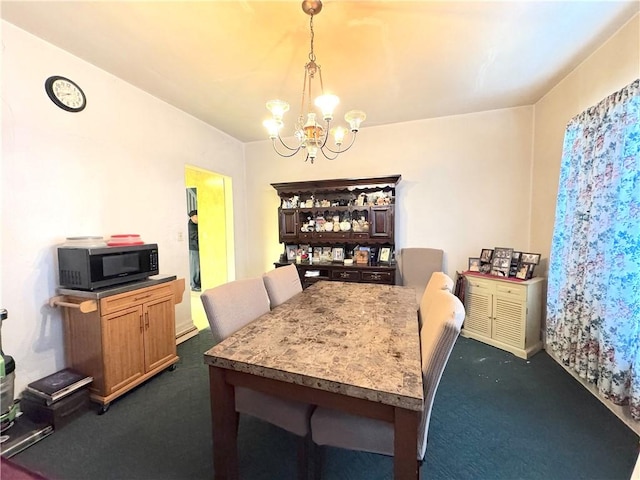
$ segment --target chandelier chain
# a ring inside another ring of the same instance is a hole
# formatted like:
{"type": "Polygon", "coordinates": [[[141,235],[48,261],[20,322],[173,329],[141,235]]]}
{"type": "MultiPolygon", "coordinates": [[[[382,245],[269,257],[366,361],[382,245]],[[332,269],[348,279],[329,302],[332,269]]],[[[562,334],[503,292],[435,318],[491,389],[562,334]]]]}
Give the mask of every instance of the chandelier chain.
{"type": "Polygon", "coordinates": [[[312,13],[310,16],[310,48],[309,59],[311,62],[315,62],[316,58],[315,54],[314,53],[314,36],[313,23],[313,19],[314,15],[312,13]]]}

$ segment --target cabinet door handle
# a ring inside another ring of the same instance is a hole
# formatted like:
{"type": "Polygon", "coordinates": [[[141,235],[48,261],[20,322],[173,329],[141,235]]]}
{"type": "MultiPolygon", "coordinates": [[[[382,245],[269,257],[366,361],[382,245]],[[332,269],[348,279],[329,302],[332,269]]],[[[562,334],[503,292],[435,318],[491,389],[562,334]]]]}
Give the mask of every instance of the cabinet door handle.
{"type": "Polygon", "coordinates": [[[148,330],[149,324],[149,313],[147,312],[145,312],[145,326],[148,330]]]}
{"type": "Polygon", "coordinates": [[[143,316],[142,313],[139,317],[140,329],[141,332],[143,332],[144,328],[143,320],[143,316]]]}

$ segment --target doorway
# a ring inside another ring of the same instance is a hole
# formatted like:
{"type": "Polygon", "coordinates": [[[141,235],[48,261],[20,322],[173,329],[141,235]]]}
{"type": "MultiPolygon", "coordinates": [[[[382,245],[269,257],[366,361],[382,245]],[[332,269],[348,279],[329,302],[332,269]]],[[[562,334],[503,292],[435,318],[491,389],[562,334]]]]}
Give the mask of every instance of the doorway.
{"type": "MultiPolygon", "coordinates": [[[[193,210],[198,210],[198,230],[200,266],[201,292],[227,282],[235,277],[233,229],[233,210],[231,178],[193,166],[185,166],[185,173],[186,202],[185,207],[185,223],[189,223],[188,213],[193,210]]],[[[200,299],[200,292],[190,290],[191,308],[191,314],[194,325],[200,330],[210,327],[200,299]]],[[[185,242],[185,248],[188,248],[188,242],[185,242]]]]}

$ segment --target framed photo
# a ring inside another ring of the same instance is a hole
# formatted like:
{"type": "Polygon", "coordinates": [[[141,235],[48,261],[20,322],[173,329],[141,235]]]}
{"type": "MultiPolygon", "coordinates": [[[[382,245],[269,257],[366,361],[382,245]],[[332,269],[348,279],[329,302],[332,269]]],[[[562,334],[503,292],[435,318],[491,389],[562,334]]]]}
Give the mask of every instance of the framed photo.
{"type": "Polygon", "coordinates": [[[330,247],[322,247],[321,260],[321,261],[325,262],[330,262],[332,259],[332,248],[330,247]]]}
{"type": "Polygon", "coordinates": [[[510,265],[513,254],[513,248],[495,247],[493,254],[492,260],[500,259],[502,264],[506,260],[510,265]]]}
{"type": "Polygon", "coordinates": [[[378,263],[381,264],[389,264],[391,260],[391,256],[392,248],[383,246],[384,247],[380,247],[378,254],[378,263]]]}
{"type": "Polygon", "coordinates": [[[513,250],[512,248],[496,247],[493,252],[493,255],[491,263],[491,275],[499,276],[504,277],[508,277],[509,275],[511,265],[513,250]]]}
{"type": "Polygon", "coordinates": [[[522,263],[518,269],[515,275],[515,277],[522,280],[526,280],[531,278],[532,272],[533,272],[534,264],[528,263],[522,263]]]}
{"type": "Polygon", "coordinates": [[[332,261],[336,262],[340,262],[344,261],[344,247],[333,247],[332,250],[332,261]]]}
{"type": "Polygon", "coordinates": [[[483,263],[490,263],[493,255],[493,250],[491,249],[482,249],[480,257],[480,261],[483,263]]]}
{"type": "Polygon", "coordinates": [[[285,247],[287,259],[287,261],[295,261],[298,249],[298,245],[286,245],[285,247]]]}
{"type": "Polygon", "coordinates": [[[509,272],[509,277],[515,277],[518,270],[520,264],[520,260],[522,253],[523,252],[515,251],[512,253],[511,264],[509,272]]]}
{"type": "Polygon", "coordinates": [[[354,260],[356,264],[365,265],[367,265],[369,261],[369,252],[365,250],[356,250],[354,253],[354,260]]]}
{"type": "Polygon", "coordinates": [[[526,263],[531,264],[538,265],[540,261],[541,254],[537,253],[522,253],[521,260],[522,263],[526,263]]]}
{"type": "Polygon", "coordinates": [[[480,258],[478,257],[469,257],[468,264],[468,271],[480,272],[480,258]]]}

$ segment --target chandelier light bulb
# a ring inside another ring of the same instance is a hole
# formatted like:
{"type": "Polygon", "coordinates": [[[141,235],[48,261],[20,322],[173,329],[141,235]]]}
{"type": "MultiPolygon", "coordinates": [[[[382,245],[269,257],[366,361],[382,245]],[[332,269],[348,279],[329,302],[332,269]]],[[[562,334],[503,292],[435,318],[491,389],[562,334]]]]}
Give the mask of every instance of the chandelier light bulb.
{"type": "Polygon", "coordinates": [[[340,126],[337,127],[333,129],[332,128],[332,132],[335,144],[338,146],[342,145],[343,142],[347,131],[344,127],[340,126]]]}
{"type": "Polygon", "coordinates": [[[265,107],[270,111],[272,115],[274,120],[281,122],[283,118],[284,113],[285,113],[289,110],[290,106],[288,103],[282,100],[275,99],[267,102],[265,107]]]}
{"type": "Polygon", "coordinates": [[[366,115],[363,111],[357,110],[351,110],[345,114],[345,119],[349,124],[352,132],[357,132],[362,122],[366,119],[366,115]]]}
{"type": "Polygon", "coordinates": [[[339,99],[336,95],[330,94],[325,94],[320,96],[315,99],[315,105],[321,109],[324,121],[328,121],[332,120],[333,116],[333,112],[336,107],[339,103],[339,99]]]}
{"type": "Polygon", "coordinates": [[[282,122],[279,122],[272,118],[264,120],[263,125],[267,130],[269,134],[269,138],[273,140],[273,139],[277,138],[280,129],[283,125],[282,122]]]}

